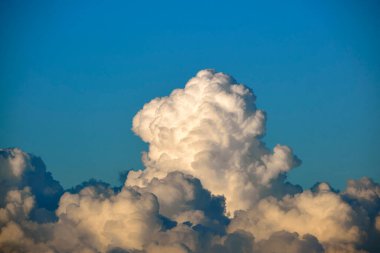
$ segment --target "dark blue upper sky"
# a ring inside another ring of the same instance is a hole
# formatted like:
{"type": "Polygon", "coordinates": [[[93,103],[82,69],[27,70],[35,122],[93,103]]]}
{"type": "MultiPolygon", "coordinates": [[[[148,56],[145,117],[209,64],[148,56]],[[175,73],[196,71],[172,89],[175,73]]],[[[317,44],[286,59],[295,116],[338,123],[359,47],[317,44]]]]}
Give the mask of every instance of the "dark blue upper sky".
{"type": "Polygon", "coordinates": [[[267,112],[268,118],[266,142],[271,147],[277,143],[289,145],[303,161],[303,165],[290,173],[290,181],[309,187],[316,181],[328,181],[339,188],[343,187],[347,179],[368,176],[380,181],[378,148],[380,144],[380,4],[376,1],[325,1],[77,1],[0,1],[0,143],[2,147],[17,146],[28,152],[41,156],[55,176],[66,188],[92,177],[116,184],[119,171],[130,168],[141,169],[140,154],[147,147],[131,131],[132,117],[147,102],[156,97],[169,94],[172,89],[180,87],[200,69],[211,68],[231,74],[240,82],[252,88],[258,97],[258,106],[267,112]]]}

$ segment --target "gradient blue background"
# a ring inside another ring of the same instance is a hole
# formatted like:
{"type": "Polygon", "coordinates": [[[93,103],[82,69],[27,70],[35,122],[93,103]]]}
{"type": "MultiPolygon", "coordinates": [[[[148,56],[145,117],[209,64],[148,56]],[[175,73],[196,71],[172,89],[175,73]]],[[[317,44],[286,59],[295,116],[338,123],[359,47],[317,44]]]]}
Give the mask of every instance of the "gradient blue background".
{"type": "Polygon", "coordinates": [[[278,143],[290,145],[303,161],[303,165],[290,173],[290,181],[308,187],[317,181],[327,181],[342,189],[347,179],[368,176],[380,181],[379,163],[380,131],[380,5],[378,1],[325,1],[77,1],[0,1],[0,143],[2,147],[16,146],[42,157],[51,172],[66,188],[92,177],[116,184],[119,170],[143,168],[140,161],[141,151],[147,148],[130,130],[133,116],[147,102],[156,97],[169,94],[172,89],[180,87],[201,68],[213,68],[233,75],[238,81],[251,87],[258,97],[258,106],[268,113],[267,135],[264,139],[270,147],[278,143]]]}

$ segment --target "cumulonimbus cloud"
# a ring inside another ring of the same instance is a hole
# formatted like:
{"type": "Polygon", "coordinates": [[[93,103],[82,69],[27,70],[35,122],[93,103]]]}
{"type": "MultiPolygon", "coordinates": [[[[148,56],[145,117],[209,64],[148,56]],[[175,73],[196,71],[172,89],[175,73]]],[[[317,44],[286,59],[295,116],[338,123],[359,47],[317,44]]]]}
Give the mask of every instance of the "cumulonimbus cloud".
{"type": "Polygon", "coordinates": [[[256,107],[254,94],[250,88],[236,82],[231,76],[211,70],[202,70],[181,89],[174,90],[169,96],[152,100],[139,111],[133,121],[133,131],[149,144],[149,150],[142,157],[146,169],[139,171],[130,171],[123,187],[112,187],[99,181],[88,181],[77,187],[65,191],[46,169],[41,159],[16,148],[0,150],[0,252],[115,252],[164,253],[197,252],[224,253],[241,252],[263,253],[270,252],[294,253],[309,252],[380,252],[380,185],[369,178],[349,181],[346,189],[339,192],[326,183],[318,183],[313,188],[305,190],[286,181],[286,174],[301,162],[289,147],[277,144],[271,151],[261,140],[265,132],[265,113],[256,107]]]}

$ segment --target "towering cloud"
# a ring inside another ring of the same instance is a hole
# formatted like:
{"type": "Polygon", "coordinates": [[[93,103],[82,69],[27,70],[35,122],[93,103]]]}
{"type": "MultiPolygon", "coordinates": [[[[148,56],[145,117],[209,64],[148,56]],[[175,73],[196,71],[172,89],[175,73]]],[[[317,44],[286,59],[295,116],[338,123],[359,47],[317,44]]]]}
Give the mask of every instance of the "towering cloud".
{"type": "Polygon", "coordinates": [[[0,150],[0,252],[81,252],[190,253],[305,253],[339,253],[380,252],[380,185],[369,178],[349,181],[346,189],[341,192],[334,190],[328,183],[317,183],[313,188],[305,190],[286,181],[287,173],[301,162],[287,146],[277,145],[271,150],[260,140],[265,132],[265,113],[256,108],[254,95],[252,91],[229,76],[212,70],[202,70],[181,89],[175,90],[167,97],[154,99],[138,112],[133,121],[133,131],[149,144],[149,151],[143,156],[144,170],[130,172],[123,186],[114,188],[100,181],[89,181],[65,191],[46,169],[41,159],[16,148],[0,150]]]}
{"type": "Polygon", "coordinates": [[[181,171],[199,178],[204,186],[215,194],[225,196],[227,203],[227,209],[231,214],[235,211],[241,209],[245,210],[253,206],[260,197],[262,190],[266,190],[279,174],[287,171],[299,164],[299,160],[294,156],[291,149],[287,146],[277,145],[272,151],[268,150],[260,139],[265,131],[265,113],[257,109],[255,103],[255,96],[251,90],[243,85],[239,84],[230,76],[210,70],[202,70],[188,82],[184,89],[176,89],[167,97],[155,99],[146,105],[135,117],[133,121],[133,131],[149,144],[149,151],[144,157],[145,171],[130,172],[127,181],[127,185],[133,185],[144,186],[154,178],[162,178],[172,171],[181,171]]]}

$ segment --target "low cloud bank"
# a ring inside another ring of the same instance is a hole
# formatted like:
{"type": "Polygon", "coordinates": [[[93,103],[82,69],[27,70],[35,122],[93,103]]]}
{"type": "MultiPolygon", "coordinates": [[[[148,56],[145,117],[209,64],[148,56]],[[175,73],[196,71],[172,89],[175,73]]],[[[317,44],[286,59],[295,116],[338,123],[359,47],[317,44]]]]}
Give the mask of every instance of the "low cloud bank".
{"type": "Polygon", "coordinates": [[[265,113],[256,107],[254,94],[249,88],[236,82],[231,76],[211,70],[202,70],[181,89],[174,90],[169,96],[152,100],[139,111],[133,121],[133,131],[149,144],[149,150],[142,157],[146,169],[139,171],[130,171],[123,186],[112,187],[105,183],[93,180],[65,191],[46,169],[41,159],[16,148],[0,149],[0,252],[127,252],[152,253],[157,252],[174,253],[191,252],[262,253],[275,252],[288,253],[380,252],[380,185],[367,177],[348,181],[347,188],[340,192],[335,190],[327,183],[319,183],[309,190],[287,182],[286,174],[301,162],[289,147],[280,144],[270,150],[261,139],[265,132],[265,113]]]}

